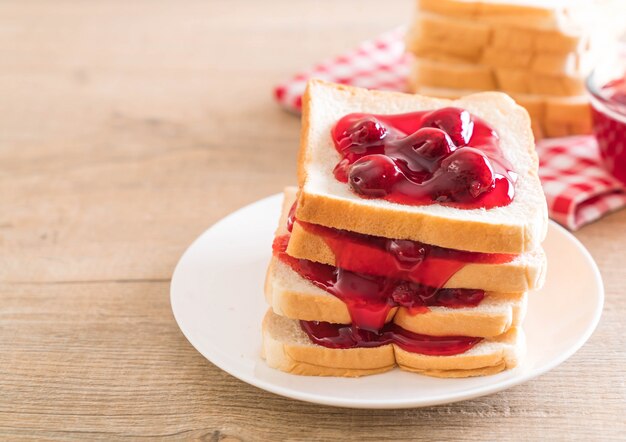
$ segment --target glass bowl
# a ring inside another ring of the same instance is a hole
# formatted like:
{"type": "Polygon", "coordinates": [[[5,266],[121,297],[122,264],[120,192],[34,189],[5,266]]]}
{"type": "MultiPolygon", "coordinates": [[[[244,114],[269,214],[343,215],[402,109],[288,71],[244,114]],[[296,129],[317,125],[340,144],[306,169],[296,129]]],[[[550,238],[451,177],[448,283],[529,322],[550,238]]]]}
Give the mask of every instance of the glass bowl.
{"type": "Polygon", "coordinates": [[[594,132],[598,142],[602,158],[607,169],[618,179],[626,184],[626,54],[622,52],[621,57],[606,61],[598,65],[587,79],[587,88],[590,95],[592,110],[594,132]]]}

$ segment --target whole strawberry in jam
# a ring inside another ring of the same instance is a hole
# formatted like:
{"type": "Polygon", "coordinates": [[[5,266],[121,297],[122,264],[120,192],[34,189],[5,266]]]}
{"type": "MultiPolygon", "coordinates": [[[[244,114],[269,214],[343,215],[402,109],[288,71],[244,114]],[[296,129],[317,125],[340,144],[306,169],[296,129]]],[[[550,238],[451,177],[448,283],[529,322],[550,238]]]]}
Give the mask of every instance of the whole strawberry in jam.
{"type": "Polygon", "coordinates": [[[341,150],[348,150],[353,153],[360,154],[366,153],[368,147],[379,144],[384,140],[388,133],[387,128],[376,118],[372,116],[361,116],[358,114],[352,114],[343,118],[336,126],[334,132],[336,142],[341,150]]]}
{"type": "Polygon", "coordinates": [[[424,127],[437,128],[445,132],[452,140],[456,146],[467,146],[472,137],[474,129],[474,122],[469,112],[463,109],[451,107],[448,107],[433,111],[425,115],[420,126],[424,127]]]}
{"type": "Polygon", "coordinates": [[[348,179],[350,186],[355,192],[368,197],[382,197],[390,193],[393,187],[398,181],[402,177],[402,173],[392,159],[388,156],[375,154],[377,155],[367,155],[354,162],[350,168],[348,179]]]}

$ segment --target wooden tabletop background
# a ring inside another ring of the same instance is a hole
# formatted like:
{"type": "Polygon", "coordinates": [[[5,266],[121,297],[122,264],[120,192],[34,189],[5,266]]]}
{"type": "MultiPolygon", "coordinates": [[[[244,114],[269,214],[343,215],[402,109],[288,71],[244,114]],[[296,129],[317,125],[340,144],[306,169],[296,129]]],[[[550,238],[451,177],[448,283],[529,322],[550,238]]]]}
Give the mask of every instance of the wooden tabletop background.
{"type": "Polygon", "coordinates": [[[271,87],[291,73],[411,18],[413,0],[274,1],[114,1],[102,2],[30,0],[0,3],[0,356],[0,439],[113,439],[118,437],[225,440],[399,440],[404,439],[531,440],[616,440],[625,438],[626,294],[626,210],[609,216],[575,234],[597,259],[607,288],[603,320],[587,345],[563,365],[537,379],[504,392],[466,402],[423,409],[388,411],[339,409],[298,402],[271,394],[243,383],[216,368],[193,349],[176,326],[169,304],[169,281],[176,262],[193,239],[214,222],[238,207],[277,192],[294,181],[299,120],[279,109],[272,100],[271,87]]]}

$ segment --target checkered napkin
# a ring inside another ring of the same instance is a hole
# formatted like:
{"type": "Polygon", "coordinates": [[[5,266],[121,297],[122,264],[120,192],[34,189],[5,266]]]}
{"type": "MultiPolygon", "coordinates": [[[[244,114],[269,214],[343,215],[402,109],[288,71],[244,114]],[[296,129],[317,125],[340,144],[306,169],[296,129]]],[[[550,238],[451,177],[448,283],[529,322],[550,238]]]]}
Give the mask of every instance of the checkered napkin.
{"type": "Polygon", "coordinates": [[[606,214],[626,206],[626,188],[621,182],[614,178],[603,168],[597,143],[593,136],[573,136],[539,141],[536,146],[540,161],[539,173],[548,204],[551,218],[572,230],[576,230],[584,225],[594,221],[606,214]]]}
{"type": "MultiPolygon", "coordinates": [[[[543,140],[538,143],[537,149],[540,160],[540,176],[546,197],[551,218],[570,229],[575,230],[600,218],[610,212],[626,206],[626,188],[602,168],[597,144],[593,136],[577,136],[564,138],[543,140]]],[[[297,113],[301,111],[301,99],[308,79],[314,78],[371,89],[405,91],[411,58],[405,53],[403,39],[405,28],[398,28],[362,43],[355,49],[337,57],[325,61],[277,86],[274,91],[276,100],[287,110],[297,113]]]]}
{"type": "Polygon", "coordinates": [[[337,83],[372,89],[401,91],[406,90],[406,82],[409,74],[410,60],[406,53],[403,39],[405,28],[398,28],[381,35],[375,39],[363,42],[355,49],[321,63],[306,71],[301,72],[289,80],[277,86],[274,91],[276,100],[286,109],[293,112],[299,113],[301,109],[301,101],[308,79],[315,78],[337,83]]]}

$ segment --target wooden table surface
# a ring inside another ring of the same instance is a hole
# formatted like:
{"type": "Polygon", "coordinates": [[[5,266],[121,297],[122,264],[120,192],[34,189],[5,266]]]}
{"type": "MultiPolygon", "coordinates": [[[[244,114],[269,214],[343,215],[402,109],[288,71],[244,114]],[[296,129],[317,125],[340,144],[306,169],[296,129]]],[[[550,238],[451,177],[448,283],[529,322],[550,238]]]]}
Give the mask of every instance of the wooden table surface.
{"type": "Polygon", "coordinates": [[[177,327],[169,306],[169,281],[178,257],[195,237],[222,216],[294,182],[299,120],[277,108],[271,97],[272,86],[295,71],[409,19],[413,6],[412,0],[290,1],[116,1],[100,2],[32,0],[0,3],[0,324],[0,439],[73,439],[147,437],[264,440],[536,439],[624,440],[626,432],[625,416],[626,210],[609,216],[576,234],[596,258],[606,283],[606,303],[602,321],[587,345],[563,365],[540,378],[498,394],[466,402],[423,409],[388,411],[338,409],[287,400],[243,383],[213,366],[192,348],[177,327]]]}

